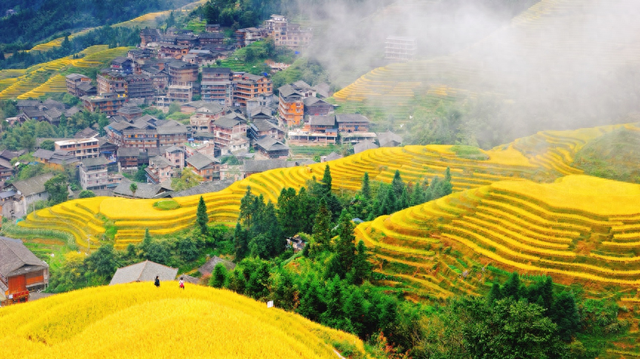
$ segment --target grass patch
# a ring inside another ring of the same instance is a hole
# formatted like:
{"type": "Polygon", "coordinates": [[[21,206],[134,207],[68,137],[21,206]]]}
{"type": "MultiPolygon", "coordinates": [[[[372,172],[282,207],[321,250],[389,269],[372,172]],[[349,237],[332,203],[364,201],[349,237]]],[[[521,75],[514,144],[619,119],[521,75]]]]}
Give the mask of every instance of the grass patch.
{"type": "Polygon", "coordinates": [[[180,204],[177,201],[173,200],[162,200],[155,202],[153,205],[154,208],[161,210],[173,210],[179,208],[180,208],[180,204]]]}
{"type": "Polygon", "coordinates": [[[451,147],[451,151],[453,151],[458,157],[466,159],[475,160],[488,160],[489,156],[476,147],[465,145],[457,145],[451,147]]]}

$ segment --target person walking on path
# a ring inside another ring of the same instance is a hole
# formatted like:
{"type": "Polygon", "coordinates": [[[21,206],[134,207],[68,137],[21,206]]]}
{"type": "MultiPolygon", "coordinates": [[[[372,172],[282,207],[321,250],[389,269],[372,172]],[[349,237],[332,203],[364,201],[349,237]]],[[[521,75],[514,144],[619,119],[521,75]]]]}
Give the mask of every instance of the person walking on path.
{"type": "Polygon", "coordinates": [[[179,283],[180,288],[184,290],[185,289],[183,277],[181,277],[179,283]]]}
{"type": "Polygon", "coordinates": [[[154,285],[157,287],[161,286],[160,285],[160,283],[159,276],[156,276],[154,281],[154,285]]]}

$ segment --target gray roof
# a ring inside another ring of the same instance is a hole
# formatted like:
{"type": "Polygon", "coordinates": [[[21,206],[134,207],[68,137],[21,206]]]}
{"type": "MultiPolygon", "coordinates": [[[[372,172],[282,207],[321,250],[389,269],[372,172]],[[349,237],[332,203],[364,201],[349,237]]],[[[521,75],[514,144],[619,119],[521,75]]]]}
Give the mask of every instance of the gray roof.
{"type": "Polygon", "coordinates": [[[196,107],[197,112],[212,113],[216,114],[225,110],[225,107],[215,103],[206,103],[196,107]]]}
{"type": "Polygon", "coordinates": [[[6,279],[10,276],[18,275],[48,268],[48,264],[38,258],[28,249],[24,245],[20,240],[6,237],[0,237],[0,272],[6,279]]]}
{"type": "Polygon", "coordinates": [[[246,124],[246,123],[243,117],[236,113],[231,113],[221,117],[214,121],[214,124],[219,127],[226,128],[232,128],[238,125],[242,124],[246,124]]]}
{"type": "Polygon", "coordinates": [[[343,156],[335,152],[333,152],[331,153],[325,157],[325,161],[329,161],[336,160],[342,158],[343,158],[343,156]]]}
{"type": "Polygon", "coordinates": [[[130,184],[133,182],[128,179],[124,178],[118,185],[114,190],[114,194],[130,197],[141,198],[145,198],[147,199],[156,197],[162,193],[162,189],[167,187],[166,185],[160,184],[136,183],[138,188],[135,193],[135,197],[130,188],[130,184]]]}
{"type": "Polygon", "coordinates": [[[246,172],[255,173],[280,168],[294,167],[298,164],[296,162],[274,159],[270,159],[268,160],[245,160],[243,166],[243,171],[246,172]]]}
{"type": "Polygon", "coordinates": [[[86,76],[81,74],[73,73],[68,75],[67,74],[66,78],[72,80],[76,80],[85,78],[89,78],[86,76]]]}
{"type": "Polygon", "coordinates": [[[117,113],[120,114],[142,114],[143,110],[139,107],[134,105],[126,105],[118,109],[117,113]]]}
{"type": "Polygon", "coordinates": [[[289,85],[285,85],[278,88],[278,90],[279,94],[284,98],[294,95],[301,97],[304,96],[296,90],[293,86],[289,85]]]}
{"type": "Polygon", "coordinates": [[[78,139],[87,138],[91,138],[97,136],[99,133],[91,128],[89,127],[88,127],[80,131],[74,135],[74,138],[78,139]]]}
{"type": "Polygon", "coordinates": [[[47,173],[26,180],[18,181],[14,182],[12,185],[25,196],[29,196],[38,193],[42,193],[46,192],[44,184],[49,180],[54,177],[54,173],[47,173]]]}
{"type": "Polygon", "coordinates": [[[251,117],[254,117],[261,114],[271,117],[272,116],[272,112],[270,108],[261,106],[254,108],[251,112],[251,117]]]}
{"type": "Polygon", "coordinates": [[[60,110],[64,110],[66,106],[65,105],[64,103],[52,99],[48,99],[44,101],[43,104],[49,109],[55,108],[60,110]]]}
{"type": "Polygon", "coordinates": [[[289,150],[289,147],[285,145],[280,141],[271,137],[267,136],[263,136],[263,137],[257,140],[256,143],[258,146],[268,151],[287,150],[289,150]]]}
{"type": "Polygon", "coordinates": [[[345,122],[356,122],[367,123],[371,122],[364,116],[359,114],[337,114],[336,116],[336,120],[338,123],[345,122]]]}
{"type": "Polygon", "coordinates": [[[171,120],[166,123],[162,124],[161,126],[157,127],[157,133],[160,135],[179,134],[184,133],[185,135],[188,131],[186,126],[176,121],[171,120]]]}
{"type": "Polygon", "coordinates": [[[137,148],[123,147],[119,147],[117,151],[117,156],[120,157],[136,157],[140,154],[140,150],[137,148]]]}
{"type": "Polygon", "coordinates": [[[208,67],[201,68],[203,73],[212,73],[227,74],[231,74],[232,72],[230,68],[209,67],[208,67]]]}
{"type": "Polygon", "coordinates": [[[217,159],[201,153],[197,152],[186,160],[187,163],[199,170],[209,165],[214,164],[220,163],[221,162],[217,159]]]}
{"type": "Polygon", "coordinates": [[[154,156],[149,159],[150,166],[154,166],[163,168],[168,167],[173,167],[173,164],[168,161],[165,157],[159,156],[154,156]]]}
{"type": "Polygon", "coordinates": [[[336,124],[336,116],[334,115],[325,115],[323,116],[311,116],[309,122],[310,125],[321,126],[335,126],[336,124]]]}
{"type": "Polygon", "coordinates": [[[309,84],[301,80],[294,82],[292,85],[300,89],[306,90],[312,88],[309,84]]]}
{"type": "Polygon", "coordinates": [[[9,161],[3,158],[0,158],[0,167],[11,169],[13,169],[13,167],[9,161]]]}
{"type": "Polygon", "coordinates": [[[17,107],[36,107],[40,105],[42,103],[38,100],[18,100],[17,103],[17,107]]]}
{"type": "Polygon", "coordinates": [[[178,270],[177,268],[173,268],[166,266],[147,260],[147,261],[120,268],[115,273],[109,285],[137,282],[143,282],[154,281],[157,275],[161,281],[170,281],[175,280],[178,270]]]}
{"type": "Polygon", "coordinates": [[[96,157],[94,158],[86,158],[81,160],[83,166],[86,167],[99,166],[103,165],[107,165],[109,162],[106,158],[102,157],[96,157]]]}
{"type": "Polygon", "coordinates": [[[262,132],[263,131],[268,131],[272,129],[277,129],[281,131],[282,131],[278,126],[267,120],[263,119],[255,119],[253,123],[257,130],[262,132]]]}
{"type": "Polygon", "coordinates": [[[171,197],[175,198],[196,195],[204,194],[208,193],[221,191],[229,186],[235,182],[232,180],[226,180],[222,181],[215,181],[205,182],[201,184],[185,190],[177,192],[172,193],[171,197]]]}
{"type": "Polygon", "coordinates": [[[211,275],[213,272],[217,264],[222,263],[228,270],[232,270],[235,268],[235,264],[232,262],[221,258],[216,256],[211,257],[205,264],[201,266],[198,270],[202,275],[211,275]]]}
{"type": "Polygon", "coordinates": [[[371,149],[377,149],[378,147],[376,144],[368,140],[359,143],[355,145],[354,146],[354,152],[355,154],[371,149]]]}
{"type": "Polygon", "coordinates": [[[175,146],[171,146],[165,149],[164,150],[165,153],[170,153],[178,151],[183,152],[185,152],[185,150],[179,147],[175,146]]]}
{"type": "Polygon", "coordinates": [[[390,131],[386,131],[388,132],[381,133],[377,133],[378,141],[381,147],[392,147],[398,144],[402,143],[402,137],[390,131]],[[395,142],[396,144],[392,143],[395,142]]]}
{"type": "Polygon", "coordinates": [[[35,151],[33,155],[34,158],[38,158],[46,160],[49,160],[52,156],[54,152],[54,151],[47,150],[43,149],[39,149],[35,151]]]}
{"type": "Polygon", "coordinates": [[[6,150],[4,150],[0,152],[0,158],[4,158],[8,160],[10,160],[16,157],[18,157],[17,153],[12,151],[6,150]]]}
{"type": "Polygon", "coordinates": [[[45,115],[46,114],[42,111],[38,109],[25,108],[21,110],[25,115],[31,119],[37,117],[44,117],[45,115]]]}

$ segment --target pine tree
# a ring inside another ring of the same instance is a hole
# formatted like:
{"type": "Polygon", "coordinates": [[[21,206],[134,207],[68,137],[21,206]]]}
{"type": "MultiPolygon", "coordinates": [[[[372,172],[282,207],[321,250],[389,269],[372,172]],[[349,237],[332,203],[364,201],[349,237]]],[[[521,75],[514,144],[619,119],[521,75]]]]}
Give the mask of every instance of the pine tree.
{"type": "Polygon", "coordinates": [[[494,282],[492,286],[491,290],[488,296],[488,302],[491,304],[495,301],[503,298],[501,291],[500,286],[497,282],[494,282]]]}
{"type": "Polygon", "coordinates": [[[325,195],[327,195],[331,194],[332,188],[332,178],[329,165],[326,165],[323,177],[321,181],[324,186],[325,195]]]}
{"type": "Polygon", "coordinates": [[[285,236],[290,237],[299,232],[300,226],[300,213],[298,197],[296,195],[296,191],[292,187],[287,189],[283,189],[278,199],[278,206],[277,213],[278,219],[281,224],[285,236]]]}
{"type": "Polygon", "coordinates": [[[341,329],[344,318],[343,304],[345,299],[345,294],[340,279],[336,274],[332,280],[328,281],[326,292],[325,301],[328,309],[321,315],[321,322],[325,325],[336,328],[341,329]]]}
{"type": "Polygon", "coordinates": [[[359,285],[370,278],[372,269],[372,266],[368,259],[369,259],[369,254],[367,253],[367,249],[363,241],[359,240],[357,247],[357,252],[354,259],[353,270],[352,268],[353,276],[353,284],[359,285]]]}
{"type": "Polygon", "coordinates": [[[508,281],[504,285],[501,290],[503,297],[508,298],[512,298],[517,301],[520,297],[521,282],[519,276],[517,272],[513,272],[508,281]]]}
{"type": "Polygon", "coordinates": [[[331,236],[331,213],[328,208],[325,198],[321,198],[320,205],[318,211],[316,215],[315,221],[313,229],[313,236],[318,248],[314,248],[314,251],[321,252],[330,248],[331,236]]]}
{"type": "Polygon", "coordinates": [[[408,191],[406,187],[404,189],[403,187],[401,198],[400,196],[398,207],[397,205],[396,211],[402,210],[410,207],[410,200],[408,191]]]}
{"type": "Polygon", "coordinates": [[[573,294],[566,292],[562,292],[558,296],[553,304],[551,311],[546,314],[558,325],[557,331],[562,340],[566,342],[570,342],[572,337],[580,328],[580,317],[573,294]]]}
{"type": "Polygon", "coordinates": [[[141,246],[142,251],[146,253],[148,250],[152,242],[152,240],[148,228],[145,229],[145,235],[144,233],[143,240],[141,246]]]}
{"type": "Polygon", "coordinates": [[[241,200],[240,206],[240,210],[239,221],[245,228],[250,229],[252,225],[253,219],[253,213],[252,209],[253,209],[254,196],[251,192],[251,187],[247,187],[247,191],[241,200]]]}
{"type": "Polygon", "coordinates": [[[343,309],[346,318],[350,321],[351,327],[352,332],[360,336],[363,332],[365,328],[363,321],[367,312],[367,304],[362,292],[362,291],[356,288],[357,289],[352,290],[350,294],[345,302],[343,309]]]}
{"type": "Polygon", "coordinates": [[[418,182],[415,186],[411,195],[411,206],[415,206],[424,203],[424,192],[423,185],[418,182]]]}
{"type": "Polygon", "coordinates": [[[268,235],[268,252],[270,257],[274,257],[279,255],[285,251],[286,244],[286,240],[276,214],[275,206],[270,201],[264,209],[263,220],[263,224],[266,229],[265,233],[268,235]]]}
{"type": "Polygon", "coordinates": [[[363,195],[364,200],[370,201],[371,199],[371,192],[369,178],[368,172],[365,172],[363,179],[361,191],[362,196],[363,195]]]}
{"type": "Polygon", "coordinates": [[[405,186],[400,174],[399,170],[396,170],[394,177],[392,181],[392,185],[393,193],[394,193],[396,197],[400,197],[405,186]]]}
{"type": "Polygon", "coordinates": [[[206,235],[208,234],[208,230],[207,226],[209,218],[208,219],[207,209],[206,205],[202,196],[200,196],[199,204],[198,205],[197,209],[196,222],[200,229],[201,233],[201,234],[206,235]]]}
{"type": "Polygon", "coordinates": [[[238,262],[245,258],[249,253],[249,241],[248,232],[241,227],[240,223],[237,223],[234,235],[235,257],[235,261],[238,262]]]}
{"type": "Polygon", "coordinates": [[[342,211],[338,231],[339,236],[336,242],[334,250],[336,254],[335,259],[336,263],[334,268],[338,272],[331,275],[338,274],[341,278],[345,278],[346,274],[351,270],[355,259],[355,252],[356,248],[354,243],[355,237],[353,233],[354,228],[349,213],[345,210],[342,211]]]}

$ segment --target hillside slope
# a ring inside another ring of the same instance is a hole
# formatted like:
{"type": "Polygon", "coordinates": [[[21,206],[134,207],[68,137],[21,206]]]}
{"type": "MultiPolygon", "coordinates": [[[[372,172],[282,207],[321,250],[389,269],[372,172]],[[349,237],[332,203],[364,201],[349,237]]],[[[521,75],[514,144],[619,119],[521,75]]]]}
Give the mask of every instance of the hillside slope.
{"type": "Polygon", "coordinates": [[[446,296],[453,292],[482,293],[486,277],[492,274],[487,267],[530,275],[550,275],[557,283],[570,284],[576,282],[584,284],[586,289],[621,287],[627,291],[640,285],[640,185],[620,182],[582,175],[569,175],[548,184],[540,184],[525,180],[496,182],[490,185],[458,193],[361,224],[356,229],[357,236],[376,252],[379,272],[416,283],[431,295],[446,296]]]}
{"type": "Polygon", "coordinates": [[[604,0],[543,0],[512,20],[511,24],[500,29],[469,47],[450,55],[427,60],[421,59],[404,63],[394,63],[374,69],[335,94],[334,98],[345,106],[366,102],[367,106],[379,107],[401,120],[407,119],[412,107],[412,101],[417,98],[450,101],[463,97],[496,96],[512,103],[509,126],[516,122],[526,122],[534,132],[538,130],[585,127],[587,118],[593,124],[603,124],[602,120],[626,113],[635,100],[627,98],[633,85],[627,80],[640,58],[640,26],[634,18],[640,9],[640,3],[628,0],[612,2],[604,0]],[[596,77],[587,75],[594,73],[604,74],[596,77]],[[572,127],[561,127],[569,122],[572,127]]]}
{"type": "Polygon", "coordinates": [[[3,355],[33,358],[91,358],[100,357],[123,358],[199,357],[250,358],[338,358],[333,345],[342,345],[364,354],[363,342],[350,334],[327,328],[301,317],[228,291],[199,286],[189,286],[181,291],[176,282],[164,282],[159,289],[148,282],[91,288],[58,295],[38,301],[0,309],[0,351],[3,355]]]}
{"type": "MultiPolygon", "coordinates": [[[[219,192],[204,194],[210,221],[234,225],[239,213],[239,203],[249,186],[255,195],[262,194],[266,199],[275,203],[282,189],[290,187],[298,189],[314,177],[318,179],[322,178],[325,166],[330,165],[333,180],[333,189],[338,192],[342,190],[356,191],[360,188],[363,175],[367,172],[372,180],[390,183],[397,169],[405,182],[422,181],[425,177],[442,176],[446,168],[450,166],[454,192],[489,185],[498,181],[523,178],[539,182],[551,181],[564,175],[581,174],[580,170],[568,166],[573,162],[573,154],[592,139],[611,131],[620,126],[602,127],[561,132],[548,131],[524,138],[483,153],[488,156],[488,160],[474,160],[458,157],[451,146],[430,145],[426,146],[407,146],[399,148],[380,148],[326,163],[299,167],[272,170],[250,176],[219,192]]],[[[142,240],[146,227],[153,235],[169,234],[193,225],[199,196],[176,198],[181,205],[179,209],[162,211],[153,207],[154,200],[137,200],[102,197],[69,201],[53,207],[30,213],[25,220],[19,223],[19,230],[9,234],[19,237],[29,231],[42,234],[43,230],[62,231],[73,238],[67,238],[86,248],[90,238],[92,247],[99,245],[107,220],[119,230],[115,236],[115,247],[123,249],[130,243],[136,243],[142,240]]]]}

